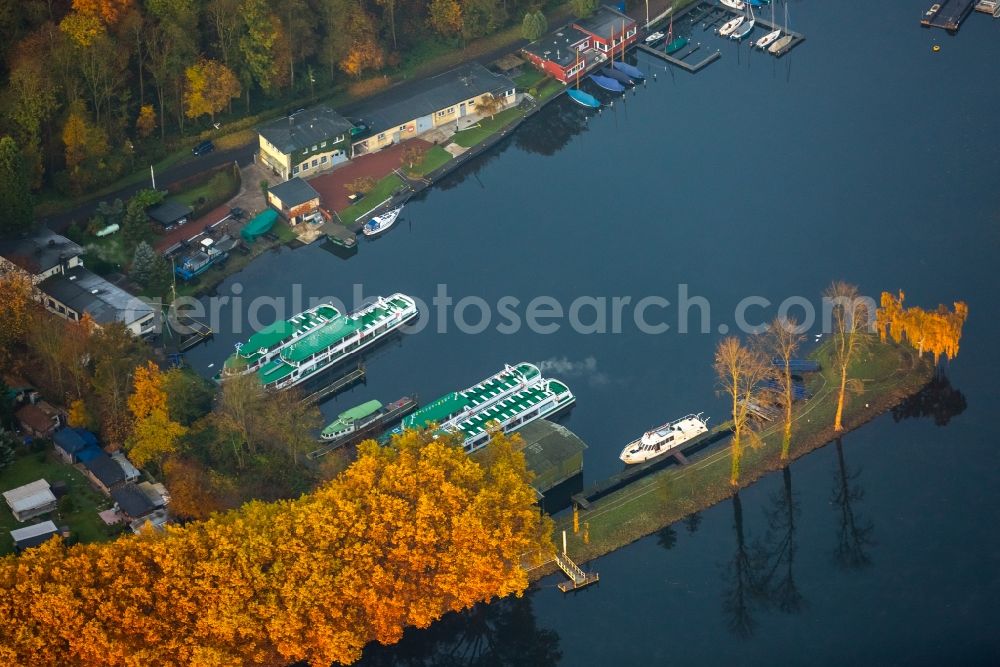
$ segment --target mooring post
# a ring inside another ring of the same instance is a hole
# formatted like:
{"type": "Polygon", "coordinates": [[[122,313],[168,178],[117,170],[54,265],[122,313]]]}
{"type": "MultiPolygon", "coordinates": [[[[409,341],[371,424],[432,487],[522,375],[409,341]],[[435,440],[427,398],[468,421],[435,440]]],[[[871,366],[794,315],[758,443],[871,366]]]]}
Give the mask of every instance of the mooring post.
{"type": "Polygon", "coordinates": [[[589,522],[584,522],[583,540],[584,544],[589,544],[589,522]]]}
{"type": "Polygon", "coordinates": [[[574,534],[579,534],[579,506],[574,503],[573,506],[573,528],[574,534]]]}
{"type": "Polygon", "coordinates": [[[566,532],[564,529],[562,532],[563,550],[563,554],[566,555],[567,553],[567,543],[566,532]]]}

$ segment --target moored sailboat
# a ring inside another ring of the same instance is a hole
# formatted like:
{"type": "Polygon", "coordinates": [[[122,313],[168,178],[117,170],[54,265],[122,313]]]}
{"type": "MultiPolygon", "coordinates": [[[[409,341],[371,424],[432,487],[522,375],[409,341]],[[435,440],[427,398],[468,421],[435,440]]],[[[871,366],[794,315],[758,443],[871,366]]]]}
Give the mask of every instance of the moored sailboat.
{"type": "MultiPolygon", "coordinates": [[[[757,48],[762,49],[766,48],[781,36],[782,31],[776,28],[759,39],[757,41],[754,45],[757,48]]],[[[775,23],[774,6],[772,2],[771,7],[771,21],[772,27],[775,23]]]]}
{"type": "Polygon", "coordinates": [[[752,7],[748,7],[748,15],[742,23],[734,29],[732,33],[729,35],[730,39],[738,41],[750,34],[754,28],[756,20],[753,14],[752,7]]]}
{"type": "Polygon", "coordinates": [[[724,24],[719,28],[718,33],[721,36],[730,36],[745,20],[745,16],[737,16],[724,24]]]}

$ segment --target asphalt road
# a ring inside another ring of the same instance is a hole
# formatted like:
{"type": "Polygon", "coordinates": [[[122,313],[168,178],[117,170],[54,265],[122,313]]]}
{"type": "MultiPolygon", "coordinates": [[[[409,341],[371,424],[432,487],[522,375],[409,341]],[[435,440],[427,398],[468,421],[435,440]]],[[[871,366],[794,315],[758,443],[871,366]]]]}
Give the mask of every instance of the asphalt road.
{"type": "MultiPolygon", "coordinates": [[[[251,163],[257,146],[252,144],[247,146],[226,151],[214,151],[210,154],[198,157],[192,156],[166,170],[156,174],[157,188],[161,190],[165,189],[171,184],[207,170],[235,161],[244,166],[251,163]]],[[[138,184],[128,186],[99,198],[85,202],[67,211],[42,218],[39,221],[54,231],[61,232],[74,222],[84,222],[93,216],[100,201],[112,201],[118,197],[124,201],[140,190],[151,187],[151,181],[147,180],[138,184]]]]}

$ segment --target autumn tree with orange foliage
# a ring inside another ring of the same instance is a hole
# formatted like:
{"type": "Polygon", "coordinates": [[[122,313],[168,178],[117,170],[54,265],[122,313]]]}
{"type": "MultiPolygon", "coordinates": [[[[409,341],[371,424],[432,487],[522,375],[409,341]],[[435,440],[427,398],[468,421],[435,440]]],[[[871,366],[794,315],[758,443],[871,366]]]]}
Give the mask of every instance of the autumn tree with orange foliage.
{"type": "Polygon", "coordinates": [[[497,435],[489,447],[496,448],[487,467],[468,459],[455,437],[436,439],[427,432],[407,432],[382,449],[373,440],[360,444],[358,459],[334,481],[299,499],[269,503],[254,502],[202,522],[102,544],[66,547],[58,539],[0,562],[0,664],[202,665],[285,664],[303,660],[314,666],[354,662],[369,641],[396,642],[406,626],[425,627],[444,614],[503,596],[522,594],[528,584],[525,554],[552,554],[551,522],[538,511],[524,461],[506,436],[497,435]]]}
{"type": "Polygon", "coordinates": [[[954,302],[952,312],[942,303],[936,311],[926,311],[919,307],[903,308],[905,294],[901,289],[896,297],[886,291],[882,293],[876,319],[880,337],[884,343],[889,336],[898,344],[905,339],[918,350],[918,355],[922,356],[925,350],[932,353],[935,365],[942,356],[949,361],[957,356],[963,328],[968,315],[968,305],[963,301],[954,302]]]}
{"type": "Polygon", "coordinates": [[[215,114],[225,109],[233,98],[239,97],[241,93],[240,83],[235,74],[225,64],[209,59],[203,59],[186,69],[186,87],[184,97],[186,115],[191,119],[208,114],[214,123],[215,114]]]}

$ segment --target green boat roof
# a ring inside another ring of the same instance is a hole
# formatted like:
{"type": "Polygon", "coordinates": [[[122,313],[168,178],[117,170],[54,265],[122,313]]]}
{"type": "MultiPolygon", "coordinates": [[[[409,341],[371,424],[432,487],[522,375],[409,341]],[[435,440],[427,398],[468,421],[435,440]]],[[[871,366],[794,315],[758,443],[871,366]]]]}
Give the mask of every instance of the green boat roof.
{"type": "Polygon", "coordinates": [[[323,430],[323,434],[331,434],[346,429],[352,422],[367,417],[381,409],[382,405],[378,400],[371,400],[350,409],[340,414],[337,419],[326,426],[323,430]]]}
{"type": "Polygon", "coordinates": [[[436,400],[404,418],[402,422],[402,428],[418,428],[426,426],[429,422],[440,422],[446,418],[460,411],[469,405],[469,400],[457,392],[453,392],[436,400]]]}
{"type": "Polygon", "coordinates": [[[328,304],[323,304],[315,308],[305,311],[287,320],[279,320],[263,328],[251,336],[247,343],[241,346],[241,356],[252,357],[262,349],[270,349],[298,333],[304,332],[317,327],[340,316],[339,312],[332,306],[328,304]]]}
{"type": "Polygon", "coordinates": [[[347,420],[354,420],[366,417],[382,408],[382,404],[377,400],[371,400],[338,414],[338,419],[347,420]]]}

